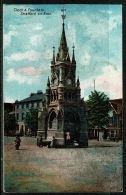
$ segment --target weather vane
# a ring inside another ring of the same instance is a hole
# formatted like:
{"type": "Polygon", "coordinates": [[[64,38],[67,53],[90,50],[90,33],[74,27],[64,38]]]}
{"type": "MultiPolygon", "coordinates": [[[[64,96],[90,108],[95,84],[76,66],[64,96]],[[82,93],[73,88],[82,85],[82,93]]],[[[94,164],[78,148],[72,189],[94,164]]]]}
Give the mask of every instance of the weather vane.
{"type": "Polygon", "coordinates": [[[63,12],[63,14],[60,16],[62,16],[63,22],[64,24],[64,19],[66,18],[66,14],[65,16],[64,12],[67,10],[63,8],[63,9],[60,10],[63,12]]]}

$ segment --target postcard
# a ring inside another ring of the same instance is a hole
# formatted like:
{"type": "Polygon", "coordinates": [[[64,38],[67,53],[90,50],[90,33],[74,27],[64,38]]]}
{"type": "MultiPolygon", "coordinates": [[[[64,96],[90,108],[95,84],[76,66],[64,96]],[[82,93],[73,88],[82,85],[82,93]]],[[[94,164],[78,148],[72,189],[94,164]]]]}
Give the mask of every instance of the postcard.
{"type": "Polygon", "coordinates": [[[3,169],[3,191],[7,193],[15,193],[74,192],[78,193],[91,192],[123,192],[123,146],[122,91],[122,4],[26,4],[3,4],[3,72],[4,100],[4,133],[3,138],[4,142],[3,169]]]}

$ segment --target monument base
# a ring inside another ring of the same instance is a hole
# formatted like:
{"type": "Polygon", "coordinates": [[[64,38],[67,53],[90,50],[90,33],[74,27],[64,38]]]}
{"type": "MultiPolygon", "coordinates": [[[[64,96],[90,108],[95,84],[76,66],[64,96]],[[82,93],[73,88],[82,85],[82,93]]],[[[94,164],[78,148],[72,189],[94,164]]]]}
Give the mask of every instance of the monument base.
{"type": "Polygon", "coordinates": [[[85,147],[83,148],[88,147],[88,132],[80,132],[80,140],[79,147],[85,147]]]}
{"type": "Polygon", "coordinates": [[[64,133],[65,132],[56,132],[55,135],[56,143],[56,147],[60,146],[58,147],[64,147],[65,146],[64,133]]]}

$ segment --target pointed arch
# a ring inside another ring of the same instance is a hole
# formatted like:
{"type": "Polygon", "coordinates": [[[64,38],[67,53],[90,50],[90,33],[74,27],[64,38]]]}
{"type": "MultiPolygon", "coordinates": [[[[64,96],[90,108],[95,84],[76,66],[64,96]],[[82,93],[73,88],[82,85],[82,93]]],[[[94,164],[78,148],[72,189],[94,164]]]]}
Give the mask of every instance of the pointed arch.
{"type": "Polygon", "coordinates": [[[57,119],[58,121],[58,129],[61,129],[62,128],[63,120],[63,111],[60,109],[58,113],[57,119]]]}
{"type": "Polygon", "coordinates": [[[75,118],[75,121],[78,117],[80,121],[81,119],[81,117],[79,112],[74,110],[75,109],[71,108],[68,110],[67,111],[65,115],[65,119],[66,118],[68,113],[70,112],[74,114],[75,118]]]}
{"type": "Polygon", "coordinates": [[[50,113],[49,114],[49,129],[57,129],[57,117],[55,109],[51,109],[50,113]]]}
{"type": "Polygon", "coordinates": [[[53,99],[53,93],[52,90],[50,95],[51,97],[50,98],[52,103],[53,99]]]}
{"type": "Polygon", "coordinates": [[[77,111],[73,111],[75,110],[71,108],[72,109],[67,110],[66,115],[65,113],[64,124],[64,134],[66,134],[66,132],[70,132],[71,136],[71,140],[73,141],[75,140],[79,140],[80,133],[80,129],[81,121],[79,113],[77,111]]]}
{"type": "Polygon", "coordinates": [[[63,110],[61,108],[58,112],[58,117],[63,117],[63,110]]]}

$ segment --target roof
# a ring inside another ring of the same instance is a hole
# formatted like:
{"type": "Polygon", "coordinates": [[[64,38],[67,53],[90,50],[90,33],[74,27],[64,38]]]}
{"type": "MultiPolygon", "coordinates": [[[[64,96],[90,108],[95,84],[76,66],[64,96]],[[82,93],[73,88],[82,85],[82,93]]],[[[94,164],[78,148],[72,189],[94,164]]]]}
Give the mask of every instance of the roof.
{"type": "Polygon", "coordinates": [[[122,98],[118,99],[109,100],[109,101],[114,110],[116,114],[121,115],[122,113],[123,105],[122,98]]]}
{"type": "Polygon", "coordinates": [[[122,104],[122,100],[123,102],[122,98],[117,99],[109,100],[111,103],[118,104],[122,104]]]}
{"type": "Polygon", "coordinates": [[[41,93],[43,92],[39,93],[31,93],[30,97],[24,99],[20,101],[15,102],[16,104],[28,102],[37,101],[41,100],[45,100],[45,93],[41,93]]]}

